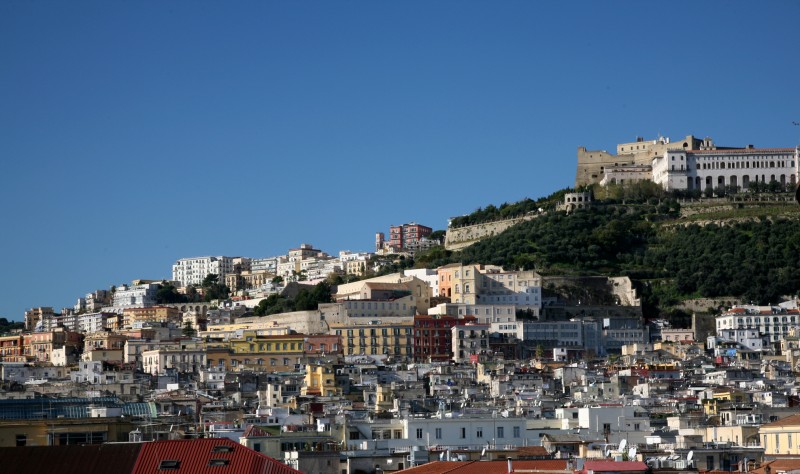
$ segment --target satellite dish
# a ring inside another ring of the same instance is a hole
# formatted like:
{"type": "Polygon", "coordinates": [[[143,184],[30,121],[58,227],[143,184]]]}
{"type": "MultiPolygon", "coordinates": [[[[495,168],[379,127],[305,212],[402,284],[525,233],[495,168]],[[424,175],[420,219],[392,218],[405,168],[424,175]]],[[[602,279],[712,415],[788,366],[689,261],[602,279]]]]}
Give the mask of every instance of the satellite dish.
{"type": "Polygon", "coordinates": [[[693,451],[689,451],[689,452],[687,456],[687,461],[691,461],[693,458],[693,451]]]}
{"type": "Polygon", "coordinates": [[[610,457],[611,453],[611,450],[609,449],[607,449],[605,453],[606,458],[607,457],[610,457]]]}
{"type": "Polygon", "coordinates": [[[620,441],[619,446],[619,451],[624,451],[627,446],[627,441],[628,440],[624,439],[620,441]]]}
{"type": "Polygon", "coordinates": [[[442,451],[439,456],[439,460],[442,461],[443,461],[445,456],[445,452],[443,451],[442,451]]]}
{"type": "Polygon", "coordinates": [[[481,452],[481,458],[485,457],[486,453],[486,448],[484,447],[481,452]]]}
{"type": "Polygon", "coordinates": [[[631,460],[635,460],[635,459],[637,452],[637,448],[634,446],[633,446],[629,449],[628,454],[628,459],[631,460]]]}

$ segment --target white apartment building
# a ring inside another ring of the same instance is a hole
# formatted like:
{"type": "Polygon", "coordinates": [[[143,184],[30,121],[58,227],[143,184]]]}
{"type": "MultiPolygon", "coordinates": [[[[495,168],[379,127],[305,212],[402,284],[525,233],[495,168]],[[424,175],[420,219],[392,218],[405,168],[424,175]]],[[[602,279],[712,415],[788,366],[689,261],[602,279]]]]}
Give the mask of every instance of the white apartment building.
{"type": "Polygon", "coordinates": [[[717,336],[723,339],[739,342],[748,347],[754,349],[760,348],[758,340],[765,339],[769,343],[775,343],[788,336],[791,328],[796,328],[800,322],[800,312],[796,309],[788,309],[777,306],[735,306],[728,311],[716,317],[716,328],[717,336]]]}
{"type": "Polygon", "coordinates": [[[722,186],[735,186],[745,190],[753,182],[769,183],[775,181],[785,186],[795,186],[797,182],[800,148],[754,148],[750,146],[740,149],[715,149],[712,143],[702,146],[710,149],[688,150],[669,150],[652,160],[652,180],[667,190],[699,190],[712,189],[722,186]]]}
{"type": "Polygon", "coordinates": [[[435,298],[439,296],[439,282],[438,273],[436,270],[428,269],[408,269],[403,271],[403,276],[413,276],[427,283],[432,289],[432,294],[435,298]]]}
{"type": "Polygon", "coordinates": [[[489,413],[480,415],[465,415],[449,418],[445,416],[440,417],[422,418],[411,417],[403,420],[405,437],[404,441],[413,445],[436,446],[477,450],[487,447],[494,448],[532,445],[540,440],[526,440],[526,419],[499,413],[489,413]]]}
{"type": "Polygon", "coordinates": [[[175,346],[167,348],[162,348],[141,352],[143,371],[153,375],[157,375],[166,373],[167,369],[175,369],[181,373],[195,373],[207,365],[206,352],[203,348],[182,348],[175,346]]]}
{"type": "Polygon", "coordinates": [[[192,285],[200,286],[208,274],[217,274],[220,282],[224,282],[225,275],[234,272],[235,262],[241,259],[236,257],[216,256],[206,256],[202,257],[198,257],[179,259],[172,267],[172,280],[178,282],[184,287],[192,285]]]}
{"type": "Polygon", "coordinates": [[[132,286],[122,285],[117,288],[113,295],[112,305],[116,309],[121,309],[133,307],[148,307],[156,305],[156,294],[159,287],[158,283],[146,283],[132,286]]]}
{"type": "Polygon", "coordinates": [[[277,257],[270,257],[266,258],[252,259],[251,264],[251,271],[255,273],[256,272],[263,272],[276,273],[277,269],[277,257]]]}
{"type": "Polygon", "coordinates": [[[479,302],[483,304],[512,304],[519,308],[526,309],[534,309],[534,315],[538,315],[542,302],[541,296],[542,284],[540,275],[532,271],[489,271],[480,273],[479,282],[480,287],[475,290],[479,295],[479,302]]]}
{"type": "Polygon", "coordinates": [[[87,334],[102,331],[106,328],[106,322],[109,316],[113,316],[113,313],[99,312],[87,313],[75,316],[76,321],[77,331],[87,334]]]}

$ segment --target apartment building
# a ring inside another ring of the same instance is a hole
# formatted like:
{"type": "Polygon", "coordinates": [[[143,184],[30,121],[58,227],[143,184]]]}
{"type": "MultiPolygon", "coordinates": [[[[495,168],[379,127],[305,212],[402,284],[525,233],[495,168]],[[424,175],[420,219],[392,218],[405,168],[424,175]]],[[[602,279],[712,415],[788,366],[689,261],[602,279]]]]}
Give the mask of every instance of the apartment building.
{"type": "Polygon", "coordinates": [[[122,310],[126,308],[137,307],[147,307],[156,305],[156,294],[159,288],[159,284],[150,282],[151,283],[144,283],[128,285],[122,285],[116,288],[113,295],[112,306],[116,309],[122,310]]]}
{"type": "Polygon", "coordinates": [[[53,317],[55,313],[52,307],[37,307],[25,311],[24,319],[25,329],[27,331],[33,331],[39,323],[53,317]]]}
{"type": "Polygon", "coordinates": [[[122,313],[123,319],[122,325],[127,328],[140,328],[144,325],[156,323],[166,323],[170,322],[174,324],[181,324],[182,313],[178,308],[163,306],[149,306],[151,307],[133,308],[124,309],[122,313]]]}
{"type": "Polygon", "coordinates": [[[390,226],[389,235],[389,247],[395,250],[405,250],[418,248],[422,239],[429,236],[433,232],[432,228],[412,222],[406,224],[390,226]]]}
{"type": "Polygon", "coordinates": [[[451,328],[459,324],[470,322],[474,322],[475,318],[470,316],[462,318],[448,315],[415,315],[414,320],[414,353],[413,358],[415,362],[441,362],[453,360],[453,340],[451,332],[451,328]]]}
{"type": "Polygon", "coordinates": [[[739,342],[751,348],[759,348],[762,338],[766,344],[775,344],[789,336],[790,329],[797,327],[800,322],[800,312],[796,309],[787,309],[777,306],[759,306],[748,305],[744,306],[735,306],[721,315],[716,317],[716,335],[722,339],[739,342]]]}
{"type": "Polygon", "coordinates": [[[331,323],[330,328],[332,334],[341,337],[344,356],[368,356],[382,360],[391,357],[397,360],[410,360],[413,356],[413,318],[388,318],[377,320],[350,318],[346,323],[331,323]]]}
{"type": "Polygon", "coordinates": [[[457,324],[451,327],[451,343],[453,350],[453,360],[458,363],[472,363],[483,362],[490,357],[489,336],[490,326],[485,324],[477,324],[464,321],[457,324]]]}
{"type": "Polygon", "coordinates": [[[242,265],[243,259],[239,257],[215,256],[205,256],[180,259],[172,266],[172,280],[180,283],[180,285],[185,287],[191,285],[200,286],[205,278],[210,274],[218,275],[219,281],[224,283],[226,274],[234,272],[236,264],[242,265]]]}
{"type": "Polygon", "coordinates": [[[22,335],[14,335],[12,336],[6,336],[0,337],[0,362],[25,362],[26,360],[24,349],[24,339],[22,335]]]}
{"type": "Polygon", "coordinates": [[[542,281],[541,276],[533,271],[506,271],[501,267],[490,265],[472,264],[468,265],[458,264],[451,264],[439,269],[439,289],[442,296],[449,297],[453,303],[463,303],[472,305],[481,304],[511,304],[518,308],[531,309],[537,316],[542,304],[541,293],[542,281]]]}

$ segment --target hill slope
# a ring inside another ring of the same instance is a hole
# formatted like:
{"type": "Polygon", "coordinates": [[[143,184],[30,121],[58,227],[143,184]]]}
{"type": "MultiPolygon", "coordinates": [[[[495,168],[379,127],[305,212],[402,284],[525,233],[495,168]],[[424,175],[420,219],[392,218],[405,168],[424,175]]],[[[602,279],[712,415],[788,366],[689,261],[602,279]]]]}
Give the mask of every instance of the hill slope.
{"type": "Polygon", "coordinates": [[[772,207],[757,205],[719,212],[720,205],[708,206],[708,211],[693,209],[691,218],[681,217],[680,204],[674,199],[651,199],[648,203],[624,204],[602,200],[595,207],[571,213],[554,212],[520,224],[458,252],[448,252],[438,249],[418,257],[417,265],[438,265],[455,262],[497,264],[507,268],[534,269],[544,275],[567,274],[629,276],[634,280],[651,314],[688,298],[732,296],[763,304],[776,302],[781,295],[794,295],[800,286],[800,208],[795,204],[772,207]],[[708,217],[718,223],[709,223],[708,217]]]}

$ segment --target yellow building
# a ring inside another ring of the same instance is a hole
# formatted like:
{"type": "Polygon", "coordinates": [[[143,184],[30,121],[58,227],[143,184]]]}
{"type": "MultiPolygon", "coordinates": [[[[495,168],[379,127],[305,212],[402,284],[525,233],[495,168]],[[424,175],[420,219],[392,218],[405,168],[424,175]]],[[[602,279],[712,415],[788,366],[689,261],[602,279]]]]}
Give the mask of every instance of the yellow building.
{"type": "Polygon", "coordinates": [[[341,337],[344,356],[354,356],[358,355],[375,356],[382,358],[391,357],[396,360],[409,359],[413,357],[413,319],[399,318],[383,318],[376,320],[360,320],[356,318],[349,318],[348,323],[344,324],[331,324],[331,333],[341,337]]]}
{"type": "Polygon", "coordinates": [[[132,327],[136,323],[152,323],[173,322],[177,324],[181,324],[181,311],[176,308],[170,307],[154,306],[156,307],[136,308],[131,308],[123,310],[123,327],[132,327]]]}
{"type": "Polygon", "coordinates": [[[796,456],[800,455],[800,414],[796,414],[778,420],[774,422],[762,425],[759,430],[759,435],[761,439],[761,446],[764,450],[764,456],[796,456]]]}
{"type": "Polygon", "coordinates": [[[306,336],[302,334],[262,335],[255,331],[244,331],[240,338],[231,338],[226,344],[216,343],[207,349],[207,366],[221,366],[230,371],[240,371],[249,370],[267,372],[281,372],[298,370],[304,362],[305,354],[304,340],[306,336]]]}
{"type": "Polygon", "coordinates": [[[314,396],[337,397],[342,395],[342,389],[336,385],[334,369],[332,364],[310,364],[306,364],[305,386],[301,388],[301,396],[314,396]]]}

